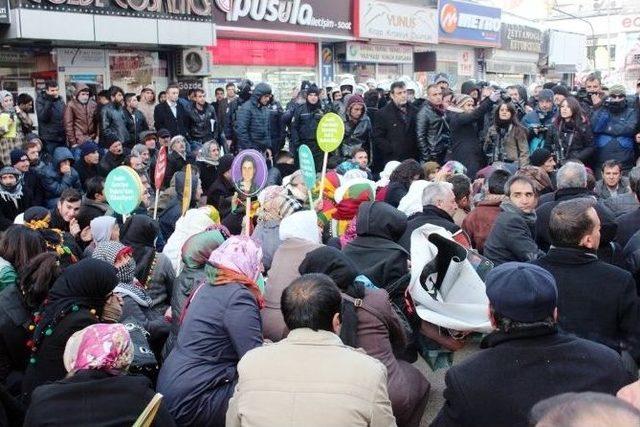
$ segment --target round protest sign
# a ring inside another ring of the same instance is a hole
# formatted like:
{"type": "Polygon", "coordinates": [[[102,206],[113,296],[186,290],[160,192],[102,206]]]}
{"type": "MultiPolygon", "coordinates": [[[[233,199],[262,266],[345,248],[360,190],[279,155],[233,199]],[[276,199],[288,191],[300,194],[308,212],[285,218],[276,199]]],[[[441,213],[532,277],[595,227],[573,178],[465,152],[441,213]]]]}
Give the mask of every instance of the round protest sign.
{"type": "Polygon", "coordinates": [[[259,152],[249,148],[238,153],[232,164],[231,172],[234,185],[237,191],[248,197],[255,196],[264,186],[267,179],[267,166],[264,156],[259,152]]]}
{"type": "Polygon", "coordinates": [[[107,202],[118,214],[127,215],[134,211],[139,205],[142,199],[144,189],[138,173],[128,166],[119,166],[111,171],[107,176],[104,187],[104,192],[107,202]]]}
{"type": "Polygon", "coordinates": [[[323,152],[331,152],[338,148],[342,141],[344,136],[345,130],[344,124],[342,118],[338,115],[334,113],[327,113],[322,118],[318,124],[316,134],[317,143],[323,152]]]}
{"type": "Polygon", "coordinates": [[[312,153],[310,149],[307,145],[301,145],[298,149],[299,163],[300,167],[306,187],[310,190],[315,186],[316,179],[316,175],[315,162],[312,153]]]}

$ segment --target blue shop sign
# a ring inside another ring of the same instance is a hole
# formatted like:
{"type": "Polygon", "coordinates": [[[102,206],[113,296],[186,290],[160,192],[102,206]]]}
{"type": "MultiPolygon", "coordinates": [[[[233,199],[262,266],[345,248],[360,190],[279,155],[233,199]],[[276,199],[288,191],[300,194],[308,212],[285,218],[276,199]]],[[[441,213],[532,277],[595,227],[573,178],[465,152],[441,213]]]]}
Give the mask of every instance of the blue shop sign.
{"type": "Polygon", "coordinates": [[[501,9],[483,6],[475,4],[458,1],[444,0],[440,0],[438,5],[439,27],[439,42],[444,43],[489,47],[500,47],[501,41],[500,35],[501,23],[501,9]]]}

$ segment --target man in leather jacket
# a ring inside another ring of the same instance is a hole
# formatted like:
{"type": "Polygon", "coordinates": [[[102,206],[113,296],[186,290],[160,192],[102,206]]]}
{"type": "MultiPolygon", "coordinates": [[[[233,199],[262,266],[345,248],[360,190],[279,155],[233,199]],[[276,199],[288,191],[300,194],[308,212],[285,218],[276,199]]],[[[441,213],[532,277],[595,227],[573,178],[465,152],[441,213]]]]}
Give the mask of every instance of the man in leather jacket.
{"type": "Polygon", "coordinates": [[[417,116],[417,139],[420,162],[434,161],[443,165],[450,140],[450,133],[448,125],[445,120],[442,104],[442,91],[438,85],[432,84],[427,87],[427,100],[422,107],[417,116]]]}

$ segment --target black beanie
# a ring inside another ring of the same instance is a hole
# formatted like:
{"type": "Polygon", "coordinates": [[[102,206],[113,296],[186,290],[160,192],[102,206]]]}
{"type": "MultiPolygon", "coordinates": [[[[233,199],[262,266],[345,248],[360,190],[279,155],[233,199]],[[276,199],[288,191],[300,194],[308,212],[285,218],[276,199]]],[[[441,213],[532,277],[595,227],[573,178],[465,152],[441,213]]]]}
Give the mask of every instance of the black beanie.
{"type": "Polygon", "coordinates": [[[534,151],[530,154],[530,161],[531,165],[539,167],[543,165],[548,159],[552,157],[552,153],[548,150],[544,148],[541,148],[534,151]]]}

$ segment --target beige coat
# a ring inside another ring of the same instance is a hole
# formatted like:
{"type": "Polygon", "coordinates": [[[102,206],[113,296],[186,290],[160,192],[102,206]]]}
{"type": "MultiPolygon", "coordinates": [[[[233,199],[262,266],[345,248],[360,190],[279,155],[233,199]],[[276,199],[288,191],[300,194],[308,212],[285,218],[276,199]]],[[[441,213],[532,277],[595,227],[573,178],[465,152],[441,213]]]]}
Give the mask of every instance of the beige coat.
{"type": "Polygon", "coordinates": [[[226,427],[259,427],[284,426],[327,427],[356,427],[360,426],[387,427],[396,425],[387,391],[387,374],[385,366],[377,360],[343,344],[338,336],[328,331],[315,331],[305,328],[292,330],[286,339],[279,342],[254,349],[245,354],[238,364],[239,380],[233,397],[230,401],[226,419],[226,427]]]}
{"type": "Polygon", "coordinates": [[[264,298],[265,305],[261,312],[264,338],[275,342],[284,338],[288,332],[284,322],[280,307],[280,302],[281,296],[285,288],[294,280],[300,277],[298,269],[300,265],[308,253],[322,246],[299,238],[291,238],[283,241],[274,254],[269,274],[264,298]]]}

